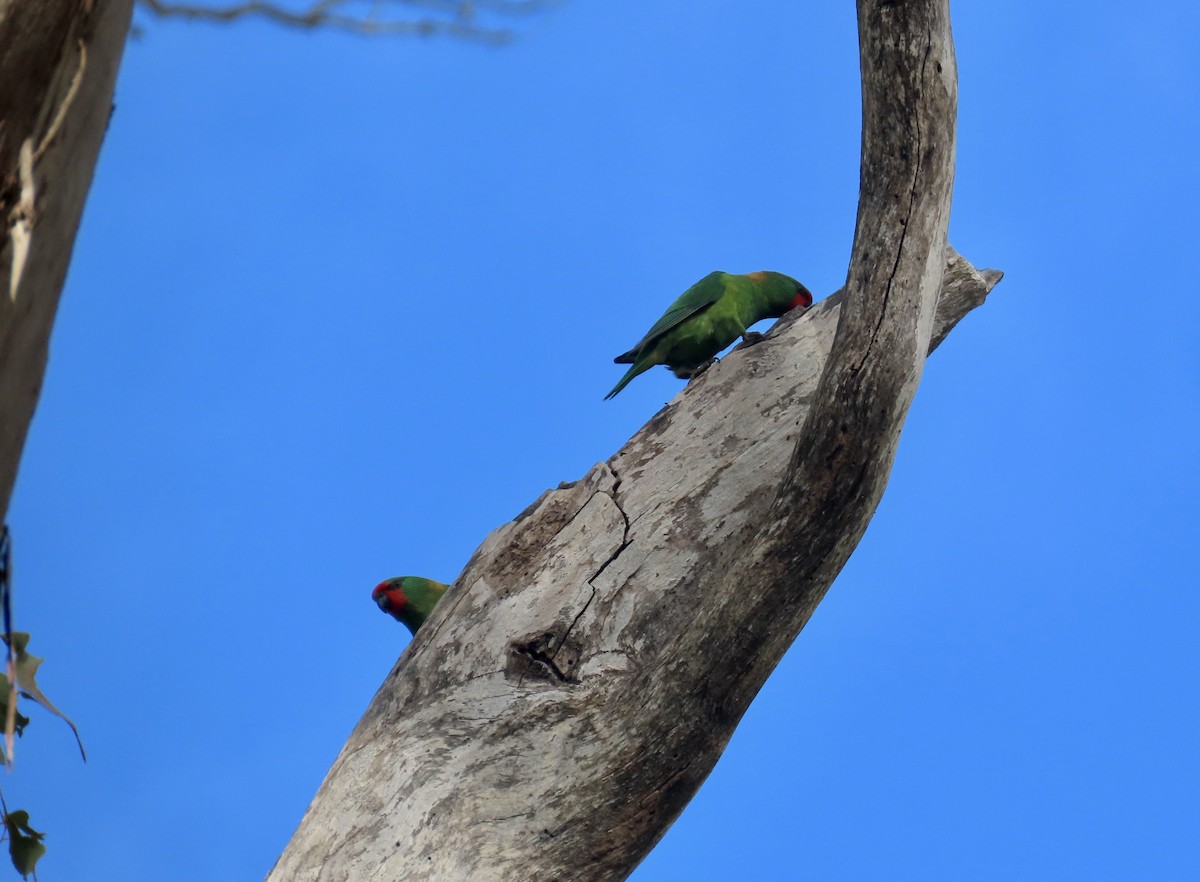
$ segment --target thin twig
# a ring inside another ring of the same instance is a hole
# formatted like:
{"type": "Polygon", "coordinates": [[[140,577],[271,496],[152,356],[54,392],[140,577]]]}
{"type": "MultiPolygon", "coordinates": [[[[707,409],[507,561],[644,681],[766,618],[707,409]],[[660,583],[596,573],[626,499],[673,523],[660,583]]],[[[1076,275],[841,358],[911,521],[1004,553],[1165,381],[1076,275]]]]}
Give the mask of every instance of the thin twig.
{"type": "Polygon", "coordinates": [[[172,17],[226,23],[241,19],[260,17],[291,27],[310,29],[321,27],[338,29],[365,35],[408,35],[427,36],[444,35],[496,44],[508,42],[514,36],[510,30],[482,26],[474,23],[477,11],[481,10],[500,15],[526,15],[546,9],[555,0],[395,0],[390,5],[378,0],[359,16],[338,11],[352,0],[318,0],[306,9],[292,10],[261,0],[254,0],[222,6],[164,2],[160,0],[140,0],[141,4],[160,18],[172,17]],[[386,20],[378,14],[385,5],[422,8],[450,16],[444,19],[424,18],[404,20],[386,20]]]}

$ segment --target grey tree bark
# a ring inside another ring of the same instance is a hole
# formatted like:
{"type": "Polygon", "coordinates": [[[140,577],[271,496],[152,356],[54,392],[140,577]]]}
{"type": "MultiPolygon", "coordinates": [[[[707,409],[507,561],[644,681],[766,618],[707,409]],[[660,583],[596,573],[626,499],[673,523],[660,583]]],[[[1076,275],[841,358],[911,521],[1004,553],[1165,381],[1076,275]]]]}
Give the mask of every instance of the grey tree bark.
{"type": "Polygon", "coordinates": [[[862,535],[883,493],[904,419],[929,351],[1000,280],[997,271],[977,272],[946,245],[955,155],[956,75],[947,0],[858,0],[864,114],[860,205],[846,287],[802,316],[786,316],[762,344],[732,354],[680,393],[616,454],[580,480],[546,493],[514,520],[489,535],[385,681],[342,750],[268,880],[287,880],[566,880],[590,882],[624,879],[657,841],[708,775],[754,695],[804,625],[862,535]]]}
{"type": "Polygon", "coordinates": [[[28,428],[37,403],[47,360],[50,334],[81,214],[112,107],[113,88],[131,18],[133,0],[0,0],[0,216],[5,221],[0,236],[0,520],[6,514],[28,428]]]}

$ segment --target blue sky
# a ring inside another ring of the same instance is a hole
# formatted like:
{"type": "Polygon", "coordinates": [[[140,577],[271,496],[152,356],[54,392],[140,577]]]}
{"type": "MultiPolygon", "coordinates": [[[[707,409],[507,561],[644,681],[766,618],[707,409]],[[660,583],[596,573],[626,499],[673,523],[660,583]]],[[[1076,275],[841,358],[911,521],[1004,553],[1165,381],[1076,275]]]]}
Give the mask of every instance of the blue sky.
{"type": "MultiPolygon", "coordinates": [[[[787,271],[824,297],[843,282],[855,218],[860,118],[854,5],[693,1],[684,14],[658,4],[569,0],[506,47],[151,22],[126,52],[112,120],[61,305],[46,382],[9,517],[16,543],[18,621],[45,662],[40,685],[80,725],[91,760],[79,764],[69,731],[36,707],[4,794],[49,833],[42,880],[258,879],[270,868],[349,731],[408,639],[368,598],[376,581],[407,572],[451,580],[490,530],[514,516],[542,491],[608,457],[680,387],[665,370],[646,373],[610,403],[601,399],[623,370],[612,363],[682,290],[711,269],[787,271]]],[[[864,540],[810,624],[757,698],[708,783],[633,878],[637,882],[710,879],[1182,879],[1200,875],[1197,529],[1200,356],[1194,259],[1200,11],[1185,2],[1047,4],[955,4],[961,116],[951,241],[970,260],[1008,273],[988,304],[968,317],[928,363],[885,498],[864,540]]]]}

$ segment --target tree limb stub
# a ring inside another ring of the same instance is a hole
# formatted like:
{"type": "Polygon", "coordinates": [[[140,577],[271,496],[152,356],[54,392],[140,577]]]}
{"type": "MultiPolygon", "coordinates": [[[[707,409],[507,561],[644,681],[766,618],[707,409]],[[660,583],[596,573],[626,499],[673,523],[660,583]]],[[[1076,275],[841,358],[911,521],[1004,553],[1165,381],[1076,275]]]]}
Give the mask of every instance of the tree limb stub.
{"type": "Polygon", "coordinates": [[[861,537],[883,492],[905,415],[919,381],[925,355],[999,280],[998,272],[979,273],[945,245],[953,176],[956,79],[946,0],[912,0],[901,4],[859,0],[864,87],[862,195],[847,287],[801,316],[785,316],[760,345],[733,353],[692,383],[612,457],[579,481],[546,493],[519,517],[490,534],[388,677],[332,767],[269,880],[617,880],[625,877],[661,836],[710,772],[750,701],[806,621],[861,537]]]}
{"type": "Polygon", "coordinates": [[[113,88],[132,14],[132,0],[45,0],[35,3],[0,0],[0,199],[0,413],[0,518],[6,512],[27,430],[35,409],[46,365],[51,330],[88,189],[112,107],[113,88]]]}

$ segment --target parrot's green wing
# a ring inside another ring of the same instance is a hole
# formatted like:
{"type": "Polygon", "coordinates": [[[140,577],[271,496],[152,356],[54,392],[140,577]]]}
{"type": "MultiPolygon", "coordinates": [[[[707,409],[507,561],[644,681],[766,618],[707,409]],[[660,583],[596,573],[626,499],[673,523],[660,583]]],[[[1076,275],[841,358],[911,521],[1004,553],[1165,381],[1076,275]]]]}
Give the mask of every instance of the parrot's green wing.
{"type": "Polygon", "coordinates": [[[614,363],[633,363],[639,352],[693,316],[708,308],[722,297],[726,289],[724,272],[716,271],[706,276],[688,289],[674,301],[664,314],[632,349],[614,359],[614,363]]]}

